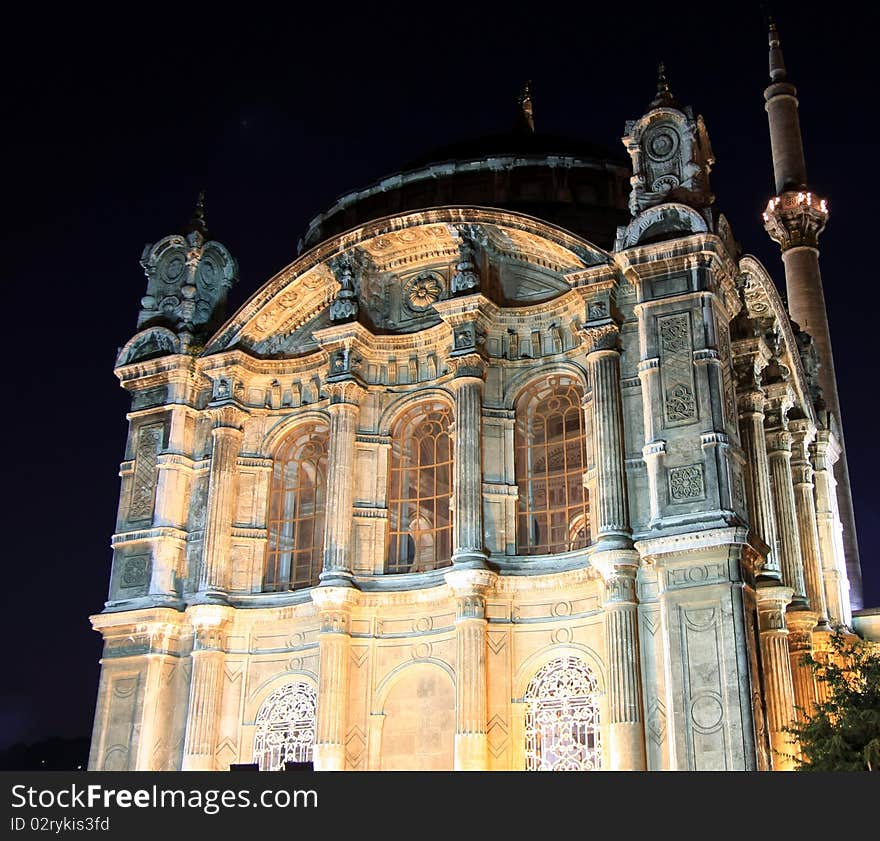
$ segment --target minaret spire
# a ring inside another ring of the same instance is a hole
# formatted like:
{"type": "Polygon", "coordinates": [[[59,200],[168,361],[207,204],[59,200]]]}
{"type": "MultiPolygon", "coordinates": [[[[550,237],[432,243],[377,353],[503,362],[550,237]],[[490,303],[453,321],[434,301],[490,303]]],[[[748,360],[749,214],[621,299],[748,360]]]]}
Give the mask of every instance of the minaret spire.
{"type": "Polygon", "coordinates": [[[525,82],[518,101],[520,105],[522,117],[522,124],[529,132],[534,133],[535,129],[531,88],[532,82],[530,80],[525,82]]]}
{"type": "Polygon", "coordinates": [[[197,231],[201,234],[204,239],[208,239],[208,231],[205,218],[205,211],[206,193],[204,189],[198,194],[197,202],[186,230],[187,234],[197,231]]]}
{"type": "Polygon", "coordinates": [[[781,82],[787,80],[787,75],[777,28],[775,21],[772,16],[768,16],[769,34],[769,45],[770,49],[769,60],[769,68],[770,78],[772,82],[781,82]]]}
{"type": "MultiPolygon", "coordinates": [[[[769,125],[776,195],[771,198],[763,215],[766,231],[781,247],[786,279],[786,287],[789,315],[813,339],[820,363],[819,382],[825,404],[836,425],[835,433],[843,446],[843,431],[829,328],[820,270],[818,241],[829,216],[827,202],[808,187],[795,86],[789,80],[783,57],[780,37],[775,20],[768,18],[769,65],[770,83],[764,93],[769,125]]],[[[861,607],[861,572],[845,448],[835,469],[838,503],[853,607],[861,607]]]]}

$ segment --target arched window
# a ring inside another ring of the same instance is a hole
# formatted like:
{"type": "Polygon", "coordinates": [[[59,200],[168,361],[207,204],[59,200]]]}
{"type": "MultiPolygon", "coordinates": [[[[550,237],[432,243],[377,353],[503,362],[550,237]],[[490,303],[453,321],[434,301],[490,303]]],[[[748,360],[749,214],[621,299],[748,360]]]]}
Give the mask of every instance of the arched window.
{"type": "Polygon", "coordinates": [[[599,724],[598,686],[595,676],[586,664],[577,657],[565,656],[546,664],[534,677],[525,693],[526,711],[525,738],[526,771],[578,771],[597,770],[601,768],[601,736],[599,724]]]}
{"type": "Polygon", "coordinates": [[[317,585],[322,563],[324,520],[326,502],[326,483],[328,440],[328,427],[319,421],[295,428],[282,443],[274,461],[269,500],[267,557],[265,581],[265,589],[271,591],[294,589],[317,585]]]}
{"type": "Polygon", "coordinates": [[[285,685],[271,694],[262,705],[256,719],[256,729],[254,745],[254,761],[261,771],[271,771],[284,770],[285,762],[311,762],[315,734],[316,692],[309,684],[299,682],[285,685]]]}
{"type": "Polygon", "coordinates": [[[553,554],[583,548],[590,543],[590,529],[588,495],[582,483],[585,470],[585,438],[580,386],[572,378],[560,375],[537,381],[525,388],[516,403],[515,452],[515,475],[518,488],[517,554],[553,554]]]}
{"type": "Polygon", "coordinates": [[[450,408],[439,400],[416,404],[399,419],[393,428],[388,500],[389,516],[389,537],[386,573],[423,572],[447,565],[451,562],[452,524],[449,510],[452,472],[452,444],[448,431],[452,421],[450,408]]]}

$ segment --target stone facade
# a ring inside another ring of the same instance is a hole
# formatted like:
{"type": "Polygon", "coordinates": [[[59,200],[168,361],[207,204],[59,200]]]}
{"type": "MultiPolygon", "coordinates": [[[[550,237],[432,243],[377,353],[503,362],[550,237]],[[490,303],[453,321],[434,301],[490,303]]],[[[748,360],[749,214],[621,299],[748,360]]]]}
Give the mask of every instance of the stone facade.
{"type": "Polygon", "coordinates": [[[831,623],[850,623],[847,567],[833,471],[842,450],[835,418],[816,397],[815,349],[791,320],[766,270],[752,257],[742,257],[708,187],[712,156],[703,120],[677,104],[662,76],[658,96],[623,139],[632,159],[631,219],[609,250],[547,222],[503,208],[439,206],[378,218],[318,242],[265,285],[218,330],[217,310],[235,273],[233,259],[199,227],[166,243],[183,255],[170,271],[223,281],[222,294],[193,282],[176,297],[161,248],[145,251],[150,285],[136,336],[118,354],[116,373],[132,399],[108,604],[92,621],[105,642],[90,768],[226,770],[232,763],[306,761],[326,770],[449,769],[765,770],[791,767],[795,752],[784,727],[815,699],[816,687],[800,656],[821,646],[831,623]]]}

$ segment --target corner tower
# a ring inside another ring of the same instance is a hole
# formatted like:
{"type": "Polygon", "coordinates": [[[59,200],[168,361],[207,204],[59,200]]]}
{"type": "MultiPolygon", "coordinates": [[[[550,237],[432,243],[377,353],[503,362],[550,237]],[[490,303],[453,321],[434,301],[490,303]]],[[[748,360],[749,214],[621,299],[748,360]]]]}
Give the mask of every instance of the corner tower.
{"type": "MultiPolygon", "coordinates": [[[[770,133],[776,196],[771,198],[763,215],[764,225],[770,237],[780,245],[785,271],[788,308],[791,319],[813,337],[820,362],[818,377],[825,408],[834,420],[838,437],[843,441],[843,429],[829,329],[819,264],[818,238],[824,229],[829,215],[827,201],[811,191],[808,185],[795,86],[788,79],[776,23],[771,19],[769,23],[769,67],[770,83],[764,93],[770,133]]],[[[860,561],[846,454],[844,449],[836,468],[837,494],[852,606],[857,609],[862,603],[860,561]]]]}

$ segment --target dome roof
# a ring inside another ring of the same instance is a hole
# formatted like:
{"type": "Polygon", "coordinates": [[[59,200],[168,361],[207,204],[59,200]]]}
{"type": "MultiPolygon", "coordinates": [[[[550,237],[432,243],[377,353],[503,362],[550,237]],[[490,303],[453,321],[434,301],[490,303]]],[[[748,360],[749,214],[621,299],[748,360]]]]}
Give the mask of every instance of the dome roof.
{"type": "Polygon", "coordinates": [[[614,150],[581,140],[520,129],[456,142],[411,161],[402,171],[384,178],[366,188],[343,195],[330,209],[312,219],[299,249],[309,248],[331,237],[385,216],[443,206],[477,206],[503,209],[530,215],[564,228],[607,250],[612,247],[617,226],[629,222],[627,203],[631,170],[624,149],[614,150]]]}
{"type": "Polygon", "coordinates": [[[409,162],[404,171],[421,168],[432,163],[473,160],[482,158],[506,156],[548,157],[572,157],[588,160],[600,160],[619,163],[624,166],[629,165],[629,158],[624,149],[613,149],[576,138],[559,135],[519,130],[513,130],[502,133],[496,133],[475,138],[464,139],[438,148],[409,162]]]}

